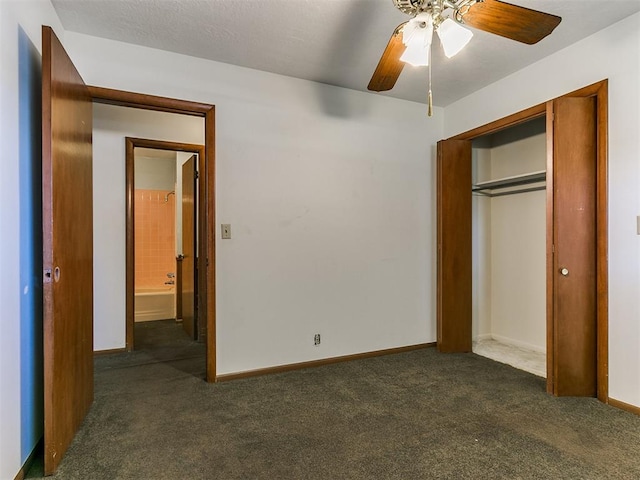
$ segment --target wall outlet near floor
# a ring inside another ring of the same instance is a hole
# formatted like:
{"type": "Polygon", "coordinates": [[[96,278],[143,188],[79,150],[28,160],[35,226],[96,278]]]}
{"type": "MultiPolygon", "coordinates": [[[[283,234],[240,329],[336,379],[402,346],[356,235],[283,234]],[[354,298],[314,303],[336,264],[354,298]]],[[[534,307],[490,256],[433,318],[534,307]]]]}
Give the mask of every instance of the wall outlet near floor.
{"type": "Polygon", "coordinates": [[[321,335],[318,333],[314,335],[314,346],[316,346],[320,345],[321,341],[321,335]]]}
{"type": "Polygon", "coordinates": [[[231,225],[229,224],[221,224],[221,238],[224,239],[231,239],[231,225]]]}

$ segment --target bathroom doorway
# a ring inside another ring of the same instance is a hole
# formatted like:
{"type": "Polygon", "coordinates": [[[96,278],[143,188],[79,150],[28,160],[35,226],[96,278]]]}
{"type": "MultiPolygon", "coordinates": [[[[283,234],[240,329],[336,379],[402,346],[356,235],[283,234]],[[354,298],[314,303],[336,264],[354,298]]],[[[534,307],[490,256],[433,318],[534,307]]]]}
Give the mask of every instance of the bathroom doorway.
{"type": "Polygon", "coordinates": [[[198,173],[204,169],[204,146],[126,137],[127,277],[127,318],[126,327],[127,351],[141,346],[148,347],[154,342],[169,342],[184,334],[186,340],[203,342],[207,339],[206,322],[200,320],[199,296],[199,277],[206,269],[206,254],[201,251],[205,246],[200,237],[203,230],[200,200],[204,198],[204,185],[198,173]]]}

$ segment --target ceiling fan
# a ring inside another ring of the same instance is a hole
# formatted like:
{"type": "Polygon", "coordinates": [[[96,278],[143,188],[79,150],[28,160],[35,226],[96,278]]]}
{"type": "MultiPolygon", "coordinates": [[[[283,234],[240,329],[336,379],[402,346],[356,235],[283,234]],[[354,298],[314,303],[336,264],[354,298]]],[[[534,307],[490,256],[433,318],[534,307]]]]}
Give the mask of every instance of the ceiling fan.
{"type": "Polygon", "coordinates": [[[378,92],[392,89],[406,63],[416,66],[429,66],[429,90],[428,94],[429,116],[432,112],[431,75],[431,48],[433,32],[437,33],[446,56],[450,58],[459,52],[470,40],[473,34],[465,25],[527,44],[535,44],[550,34],[561,21],[561,17],[496,0],[392,0],[396,8],[413,18],[399,25],[394,31],[385,49],[368,86],[369,90],[378,92]]]}

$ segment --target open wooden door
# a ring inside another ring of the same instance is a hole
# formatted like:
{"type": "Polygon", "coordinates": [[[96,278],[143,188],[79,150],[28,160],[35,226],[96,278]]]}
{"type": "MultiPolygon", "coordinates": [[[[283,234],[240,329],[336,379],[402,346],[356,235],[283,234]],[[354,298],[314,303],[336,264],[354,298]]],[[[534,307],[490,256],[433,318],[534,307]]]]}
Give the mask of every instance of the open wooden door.
{"type": "Polygon", "coordinates": [[[92,99],[83,81],[51,28],[43,25],[42,119],[43,123],[42,154],[43,200],[44,384],[44,469],[46,476],[54,473],[93,401],[93,238],[92,193],[92,99]]]}
{"type": "Polygon", "coordinates": [[[470,352],[472,348],[472,303],[472,209],[471,186],[471,140],[443,140],[438,143],[437,172],[437,332],[437,349],[442,352],[470,352]]]}
{"type": "Polygon", "coordinates": [[[197,334],[196,301],[195,295],[196,289],[196,237],[195,233],[196,207],[195,195],[196,189],[196,167],[197,157],[194,155],[182,165],[182,256],[182,288],[180,293],[182,301],[182,311],[183,327],[185,331],[192,339],[196,339],[197,334]]]}
{"type": "Polygon", "coordinates": [[[553,247],[552,270],[547,281],[552,283],[553,301],[549,334],[553,336],[552,349],[548,351],[548,390],[555,395],[596,396],[597,362],[597,322],[596,299],[597,292],[596,251],[596,181],[597,163],[596,100],[592,97],[563,97],[553,101],[553,247]]]}

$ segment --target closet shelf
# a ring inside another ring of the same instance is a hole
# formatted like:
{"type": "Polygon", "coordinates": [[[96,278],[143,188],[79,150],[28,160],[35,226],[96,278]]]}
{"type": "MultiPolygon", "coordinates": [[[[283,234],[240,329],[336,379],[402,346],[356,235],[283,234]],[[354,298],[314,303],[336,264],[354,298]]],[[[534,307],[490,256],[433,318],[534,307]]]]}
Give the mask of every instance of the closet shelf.
{"type": "Polygon", "coordinates": [[[506,188],[515,187],[532,184],[541,183],[546,181],[546,171],[537,171],[521,175],[512,176],[484,182],[479,182],[472,186],[472,192],[492,197],[541,190],[545,189],[544,185],[537,186],[520,189],[494,193],[493,190],[506,189],[506,188]]]}

